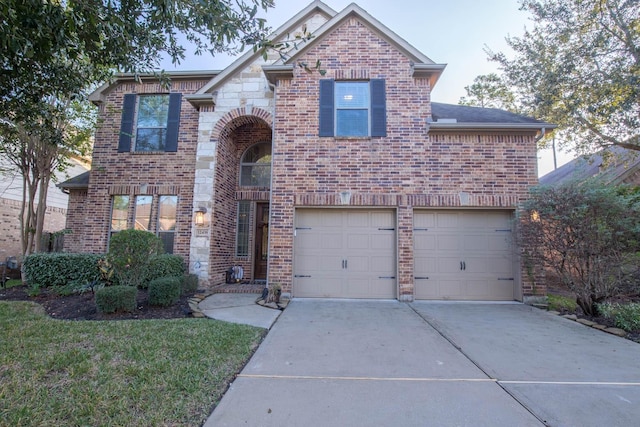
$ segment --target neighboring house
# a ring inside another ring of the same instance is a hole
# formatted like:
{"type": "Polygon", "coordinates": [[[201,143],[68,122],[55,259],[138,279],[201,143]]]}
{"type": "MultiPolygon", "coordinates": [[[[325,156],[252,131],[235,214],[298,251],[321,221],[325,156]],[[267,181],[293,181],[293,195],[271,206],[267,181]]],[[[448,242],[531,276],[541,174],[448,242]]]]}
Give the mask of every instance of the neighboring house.
{"type": "Polygon", "coordinates": [[[614,185],[627,184],[636,186],[640,185],[640,152],[629,150],[616,146],[612,146],[597,153],[586,156],[581,156],[552,171],[540,178],[540,184],[554,186],[563,184],[574,181],[580,182],[596,176],[606,182],[614,185]]]}
{"type": "Polygon", "coordinates": [[[511,242],[515,212],[537,180],[536,137],[555,126],[500,110],[431,103],[431,91],[444,69],[353,3],[339,13],[316,0],[276,31],[275,39],[307,29],[316,36],[292,51],[285,62],[275,52],[266,61],[257,53],[247,53],[222,71],[173,73],[170,91],[148,76],[140,83],[123,74],[91,95],[100,110],[101,127],[96,133],[92,172],[64,185],[70,193],[68,225],[73,234],[66,237],[67,251],[106,252],[110,235],[126,228],[144,228],[161,236],[168,251],[182,255],[204,284],[220,284],[230,266],[242,266],[245,279],[282,284],[284,293],[296,297],[423,299],[521,300],[545,293],[544,285],[527,272],[511,242]],[[326,74],[305,71],[300,62],[315,63],[319,59],[326,74]]]}
{"type": "MultiPolygon", "coordinates": [[[[20,232],[21,227],[19,219],[23,197],[23,182],[22,177],[6,159],[0,159],[0,262],[4,262],[7,257],[12,256],[21,257],[22,251],[20,232]]],[[[56,182],[50,182],[48,191],[47,206],[43,231],[52,233],[65,230],[68,196],[56,187],[56,182]]],[[[86,167],[75,161],[72,166],[64,173],[57,173],[58,182],[67,178],[86,171],[86,167]]]]}

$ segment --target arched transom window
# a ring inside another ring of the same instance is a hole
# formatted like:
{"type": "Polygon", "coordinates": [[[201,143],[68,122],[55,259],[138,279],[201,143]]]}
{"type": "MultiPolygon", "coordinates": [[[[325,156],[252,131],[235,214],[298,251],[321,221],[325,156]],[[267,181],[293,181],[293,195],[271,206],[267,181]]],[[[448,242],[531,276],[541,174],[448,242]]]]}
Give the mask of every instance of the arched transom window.
{"type": "Polygon", "coordinates": [[[252,146],[246,151],[241,160],[240,186],[265,187],[270,187],[271,171],[271,142],[263,142],[252,146]]]}

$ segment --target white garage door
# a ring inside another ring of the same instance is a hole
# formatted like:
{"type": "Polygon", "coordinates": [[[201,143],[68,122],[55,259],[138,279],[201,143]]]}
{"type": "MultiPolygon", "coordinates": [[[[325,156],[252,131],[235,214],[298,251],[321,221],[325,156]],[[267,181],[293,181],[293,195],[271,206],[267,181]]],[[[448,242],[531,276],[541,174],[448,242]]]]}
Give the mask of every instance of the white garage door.
{"type": "Polygon", "coordinates": [[[324,209],[297,209],[295,217],[294,258],[294,279],[292,293],[296,297],[365,298],[396,298],[396,260],[395,249],[396,243],[395,214],[392,210],[324,209]]]}
{"type": "Polygon", "coordinates": [[[414,211],[414,279],[416,299],[486,300],[514,300],[514,252],[512,242],[512,213],[508,211],[414,211]]]}

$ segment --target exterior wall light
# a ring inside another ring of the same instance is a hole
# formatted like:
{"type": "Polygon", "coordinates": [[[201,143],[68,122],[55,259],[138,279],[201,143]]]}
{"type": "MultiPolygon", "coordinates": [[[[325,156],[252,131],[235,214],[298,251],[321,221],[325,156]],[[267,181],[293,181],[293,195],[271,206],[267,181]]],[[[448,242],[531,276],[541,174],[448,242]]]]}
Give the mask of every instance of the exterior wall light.
{"type": "Polygon", "coordinates": [[[205,214],[208,210],[204,207],[199,207],[195,212],[195,225],[198,226],[204,226],[205,224],[205,214]]]}

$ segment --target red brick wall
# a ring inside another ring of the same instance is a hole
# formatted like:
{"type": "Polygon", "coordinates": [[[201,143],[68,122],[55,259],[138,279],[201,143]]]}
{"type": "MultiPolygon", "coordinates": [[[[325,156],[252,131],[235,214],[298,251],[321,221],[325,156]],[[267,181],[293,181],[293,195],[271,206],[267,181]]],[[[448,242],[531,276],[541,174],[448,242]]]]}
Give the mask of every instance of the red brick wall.
{"type": "Polygon", "coordinates": [[[64,242],[64,250],[67,252],[84,252],[84,242],[86,238],[84,235],[85,231],[85,211],[87,196],[87,190],[72,190],[69,192],[68,211],[66,221],[66,228],[69,233],[65,235],[64,242]]]}
{"type": "MultiPolygon", "coordinates": [[[[198,111],[182,97],[181,113],[177,152],[163,153],[117,153],[123,98],[126,93],[150,94],[170,92],[158,83],[142,83],[127,82],[118,84],[106,93],[106,98],[100,108],[100,126],[96,134],[90,183],[86,204],[83,215],[85,226],[84,242],[77,249],[88,252],[106,252],[109,230],[111,195],[130,195],[133,206],[135,195],[154,195],[154,212],[157,212],[157,195],[178,195],[177,218],[174,253],[183,256],[188,263],[190,244],[196,147],[198,127],[198,111]]],[[[208,80],[186,80],[174,79],[170,91],[185,94],[195,93],[208,80]]],[[[134,211],[131,207],[129,216],[131,220],[134,211]]],[[[156,226],[155,219],[152,223],[152,232],[156,226]]]]}
{"type": "Polygon", "coordinates": [[[295,67],[293,80],[280,80],[277,86],[273,170],[271,239],[270,244],[270,281],[282,283],[286,292],[291,291],[294,206],[340,205],[339,192],[352,191],[351,206],[394,206],[398,208],[398,246],[399,284],[401,296],[413,294],[413,277],[412,208],[421,206],[438,207],[461,206],[459,192],[469,193],[469,206],[514,208],[527,193],[529,186],[537,183],[536,148],[533,133],[511,135],[499,133],[427,133],[425,120],[430,114],[430,86],[427,79],[413,78],[410,60],[355,19],[348,19],[341,26],[321,40],[299,60],[314,63],[318,58],[327,72],[325,77],[295,67]],[[387,108],[387,136],[382,138],[318,138],[318,115],[319,82],[321,78],[348,80],[385,79],[387,108]]]}

